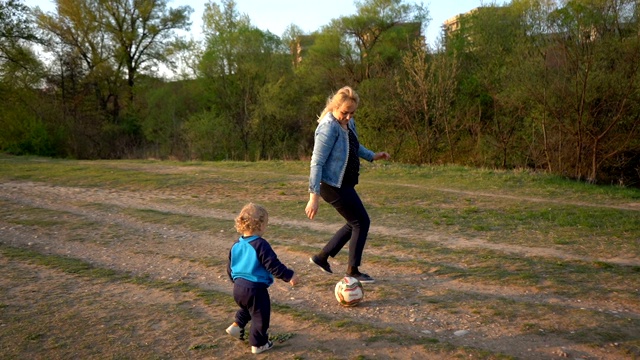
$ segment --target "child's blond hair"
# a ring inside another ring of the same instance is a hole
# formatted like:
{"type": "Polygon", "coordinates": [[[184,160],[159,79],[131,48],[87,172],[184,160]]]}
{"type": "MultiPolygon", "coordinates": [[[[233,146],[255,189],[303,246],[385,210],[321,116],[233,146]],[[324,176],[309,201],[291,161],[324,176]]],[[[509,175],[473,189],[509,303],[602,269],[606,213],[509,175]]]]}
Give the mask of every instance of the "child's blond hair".
{"type": "Polygon", "coordinates": [[[268,220],[268,213],[266,209],[262,206],[257,204],[251,203],[247,203],[242,209],[239,214],[235,219],[235,228],[238,233],[248,233],[252,234],[258,232],[262,228],[262,224],[266,223],[268,220]]]}

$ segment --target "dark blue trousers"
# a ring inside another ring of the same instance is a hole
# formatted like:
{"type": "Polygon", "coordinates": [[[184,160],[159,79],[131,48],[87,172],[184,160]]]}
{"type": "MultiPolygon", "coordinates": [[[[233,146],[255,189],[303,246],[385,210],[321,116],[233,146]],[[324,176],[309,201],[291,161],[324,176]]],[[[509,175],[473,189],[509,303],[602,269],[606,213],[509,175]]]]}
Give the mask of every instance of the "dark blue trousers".
{"type": "Polygon", "coordinates": [[[360,266],[363,252],[367,237],[370,225],[370,219],[364,206],[354,187],[350,186],[339,188],[334,187],[321,183],[320,190],[321,197],[328,203],[332,205],[347,222],[343,227],[338,230],[325,246],[322,251],[332,257],[335,257],[344,246],[349,242],[349,266],[360,266]]]}
{"type": "Polygon", "coordinates": [[[250,345],[258,347],[265,345],[268,341],[268,330],[270,322],[271,306],[269,293],[267,287],[250,287],[239,284],[243,281],[236,280],[234,284],[233,294],[235,302],[239,305],[240,309],[236,312],[235,321],[242,329],[252,320],[249,338],[250,345]]]}

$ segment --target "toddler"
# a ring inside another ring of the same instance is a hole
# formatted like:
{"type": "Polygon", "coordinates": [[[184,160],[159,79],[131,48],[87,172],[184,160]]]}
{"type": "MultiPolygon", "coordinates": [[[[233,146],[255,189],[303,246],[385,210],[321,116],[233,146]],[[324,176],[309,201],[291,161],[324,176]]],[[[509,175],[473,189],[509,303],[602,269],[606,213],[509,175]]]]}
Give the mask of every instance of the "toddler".
{"type": "Polygon", "coordinates": [[[227,272],[234,285],[233,293],[234,299],[240,308],[235,315],[235,322],[225,330],[228,334],[241,340],[244,340],[244,329],[248,322],[252,321],[249,341],[253,354],[258,354],[273,348],[273,343],[269,340],[268,333],[271,310],[271,305],[268,287],[273,283],[275,278],[288,282],[294,287],[297,283],[297,275],[290,269],[280,262],[276,254],[268,242],[262,236],[266,229],[268,222],[268,214],[265,208],[257,204],[249,203],[243,207],[240,213],[235,219],[235,228],[241,235],[230,249],[227,272]]]}

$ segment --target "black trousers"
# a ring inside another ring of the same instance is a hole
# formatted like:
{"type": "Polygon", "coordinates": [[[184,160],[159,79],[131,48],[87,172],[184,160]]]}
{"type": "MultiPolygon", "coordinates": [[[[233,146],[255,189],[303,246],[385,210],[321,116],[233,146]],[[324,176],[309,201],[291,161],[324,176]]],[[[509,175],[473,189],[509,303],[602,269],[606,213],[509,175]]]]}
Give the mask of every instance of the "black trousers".
{"type": "Polygon", "coordinates": [[[262,288],[246,287],[236,282],[234,285],[233,294],[235,302],[241,307],[235,314],[235,322],[243,329],[251,320],[252,322],[249,337],[249,344],[257,347],[265,345],[268,341],[268,330],[270,322],[271,306],[269,293],[267,288],[262,288]]]}
{"type": "Polygon", "coordinates": [[[364,206],[354,187],[350,186],[339,188],[334,187],[321,183],[320,190],[321,197],[328,203],[332,205],[347,222],[343,227],[339,229],[324,247],[323,252],[334,258],[344,246],[349,242],[349,266],[360,266],[363,252],[367,237],[370,225],[370,219],[364,206]]]}

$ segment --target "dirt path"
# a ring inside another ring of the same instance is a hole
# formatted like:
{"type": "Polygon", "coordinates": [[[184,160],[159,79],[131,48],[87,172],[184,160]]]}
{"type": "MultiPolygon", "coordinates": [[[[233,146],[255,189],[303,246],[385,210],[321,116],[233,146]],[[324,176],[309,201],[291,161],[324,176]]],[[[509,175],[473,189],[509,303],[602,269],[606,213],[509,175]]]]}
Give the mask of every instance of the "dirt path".
{"type": "MultiPolygon", "coordinates": [[[[594,347],[568,334],[541,336],[540,331],[523,331],[529,324],[540,325],[554,322],[554,316],[570,316],[582,312],[640,320],[640,301],[621,302],[599,298],[577,300],[527,287],[501,286],[479,283],[470,284],[457,279],[438,275],[436,270],[409,268],[400,263],[372,270],[380,281],[366,287],[366,302],[354,309],[343,309],[334,301],[332,288],[340,276],[326,276],[308,264],[308,254],[296,251],[295,244],[282,241],[284,245],[276,249],[282,261],[300,272],[303,284],[295,289],[278,281],[270,290],[274,303],[314,314],[329,322],[305,321],[282,312],[275,312],[272,333],[296,333],[266,358],[332,358],[347,359],[359,356],[375,359],[448,359],[452,353],[444,350],[441,355],[423,346],[434,342],[481,349],[524,359],[572,358],[577,359],[623,359],[613,342],[610,347],[594,347]],[[467,302],[484,301],[497,308],[506,302],[520,309],[542,306],[553,308],[558,314],[544,313],[541,319],[528,319],[526,324],[456,305],[456,301],[463,298],[467,302]],[[381,341],[365,342],[358,332],[339,332],[328,324],[351,320],[380,329],[392,329],[412,341],[394,343],[384,337],[381,341]]],[[[0,203],[7,209],[39,209],[58,214],[61,223],[79,223],[74,227],[52,226],[18,225],[0,218],[0,243],[83,260],[97,267],[111,269],[141,277],[173,282],[183,281],[201,288],[229,294],[231,289],[224,266],[231,238],[235,237],[230,224],[234,214],[219,210],[171,205],[171,201],[180,200],[181,196],[167,192],[139,192],[54,186],[29,182],[0,183],[0,203]],[[230,222],[227,227],[203,231],[146,222],[127,213],[127,210],[151,210],[169,214],[195,216],[230,222]]],[[[0,257],[2,269],[12,273],[0,283],[2,287],[12,291],[3,302],[11,303],[25,294],[39,294],[31,300],[54,304],[56,296],[41,289],[65,287],[73,289],[68,296],[76,305],[87,301],[87,296],[95,301],[85,309],[99,318],[112,318],[115,311],[127,318],[138,316],[150,319],[135,326],[140,329],[135,341],[150,344],[171,344],[159,353],[170,358],[244,358],[248,345],[230,342],[222,331],[233,315],[234,307],[208,306],[189,294],[176,295],[165,291],[148,289],[130,284],[108,284],[61,275],[50,269],[11,261],[0,257]],[[209,333],[196,333],[198,339],[188,339],[194,333],[174,325],[184,320],[177,316],[163,320],[149,313],[149,301],[170,315],[176,312],[176,303],[189,304],[189,327],[206,328],[209,333]],[[216,343],[201,353],[185,350],[189,345],[216,343]],[[103,298],[118,304],[106,309],[94,303],[103,298]],[[20,277],[27,273],[32,275],[31,281],[20,277]]],[[[589,259],[553,249],[494,244],[479,239],[447,238],[437,234],[416,234],[410,230],[373,226],[370,233],[410,238],[419,235],[426,241],[448,248],[487,249],[519,256],[607,262],[615,264],[640,266],[639,259],[589,259]]],[[[338,224],[272,218],[269,222],[305,231],[309,229],[324,232],[336,228],[338,224]]],[[[412,253],[369,248],[367,255],[412,259],[412,253]]],[[[123,344],[132,353],[147,357],[152,346],[134,346],[132,340],[123,344]]],[[[339,256],[332,264],[336,268],[343,267],[339,256]]],[[[296,244],[318,248],[322,244],[296,244]]],[[[102,344],[105,352],[109,344],[102,344]]]]}
{"type": "MultiPolygon", "coordinates": [[[[163,200],[176,199],[164,193],[144,193],[95,189],[60,187],[38,184],[29,182],[25,183],[12,183],[0,184],[0,192],[6,192],[6,199],[15,202],[20,202],[26,205],[73,213],[78,215],[85,216],[93,220],[98,220],[104,216],[102,213],[89,211],[85,208],[71,205],[67,202],[60,203],[55,199],[68,199],[71,204],[75,202],[86,203],[98,203],[125,208],[153,210],[157,211],[183,215],[191,215],[214,218],[224,220],[233,220],[234,214],[214,209],[206,209],[190,208],[168,205],[163,200]]],[[[626,258],[589,258],[554,249],[531,246],[526,247],[515,245],[490,243],[481,239],[453,237],[449,236],[445,237],[437,234],[426,234],[408,229],[372,225],[370,233],[375,234],[408,238],[422,237],[424,241],[452,248],[477,248],[488,249],[523,256],[553,257],[565,260],[595,261],[634,266],[640,266],[640,259],[634,257],[626,258]]],[[[275,218],[270,218],[271,223],[303,229],[322,231],[328,228],[337,228],[342,224],[333,224],[316,221],[303,221],[275,218]]],[[[127,221],[126,217],[110,215],[113,222],[127,221]]],[[[606,206],[614,208],[627,209],[633,208],[628,206],[606,206]]],[[[543,201],[540,199],[526,199],[526,201],[543,201]]],[[[472,193],[483,196],[500,196],[494,195],[472,193]]],[[[463,192],[468,195],[472,192],[463,192]]],[[[576,205],[580,203],[571,203],[576,205]]]]}

